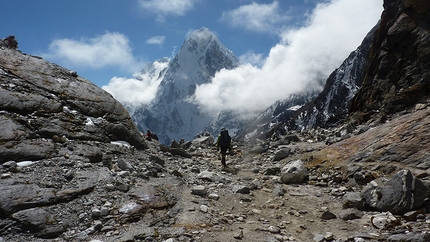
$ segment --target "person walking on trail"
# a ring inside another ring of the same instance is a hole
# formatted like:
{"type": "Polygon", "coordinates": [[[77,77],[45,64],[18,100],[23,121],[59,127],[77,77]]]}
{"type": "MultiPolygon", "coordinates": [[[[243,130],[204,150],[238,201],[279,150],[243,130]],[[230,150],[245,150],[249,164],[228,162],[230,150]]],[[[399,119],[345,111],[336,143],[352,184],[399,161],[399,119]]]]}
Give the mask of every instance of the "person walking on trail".
{"type": "Polygon", "coordinates": [[[227,168],[226,161],[226,156],[227,148],[230,152],[231,150],[231,138],[228,132],[229,131],[224,128],[222,128],[217,140],[216,144],[217,150],[218,152],[221,148],[221,157],[222,155],[221,161],[223,168],[227,168]]]}

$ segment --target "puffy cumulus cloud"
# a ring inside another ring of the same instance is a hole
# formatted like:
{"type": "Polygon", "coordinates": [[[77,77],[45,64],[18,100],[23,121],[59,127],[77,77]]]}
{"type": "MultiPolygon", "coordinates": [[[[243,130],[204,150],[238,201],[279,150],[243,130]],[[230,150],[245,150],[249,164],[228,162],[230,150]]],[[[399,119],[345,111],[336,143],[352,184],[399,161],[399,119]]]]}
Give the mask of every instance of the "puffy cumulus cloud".
{"type": "Polygon", "coordinates": [[[163,44],[165,40],[165,36],[155,36],[151,38],[146,41],[147,44],[152,44],[161,45],[163,44]]]}
{"type": "Polygon", "coordinates": [[[223,12],[221,19],[222,21],[227,23],[234,27],[243,28],[250,31],[261,32],[278,32],[278,28],[277,25],[284,22],[288,19],[288,15],[280,13],[278,1],[274,1],[273,3],[269,4],[259,4],[254,2],[248,5],[245,5],[233,10],[223,12]]]}
{"type": "Polygon", "coordinates": [[[133,55],[129,40],[125,35],[118,33],[109,33],[92,38],[82,38],[78,40],[68,39],[59,39],[55,40],[50,44],[48,53],[41,54],[41,56],[47,59],[63,63],[69,66],[85,68],[98,69],[114,66],[118,67],[125,71],[134,72],[142,65],[133,55]]]}
{"type": "Polygon", "coordinates": [[[182,16],[188,11],[194,7],[194,4],[199,0],[140,0],[139,3],[141,7],[149,11],[156,13],[160,15],[167,15],[182,16]]]}
{"type": "Polygon", "coordinates": [[[349,54],[353,50],[357,48],[366,35],[377,22],[382,11],[381,1],[369,0],[333,0],[327,3],[319,4],[308,17],[306,25],[300,28],[287,30],[281,34],[281,42],[273,47],[261,67],[245,64],[233,70],[222,70],[216,74],[211,83],[204,84],[197,87],[196,91],[195,100],[204,110],[215,114],[222,110],[233,110],[245,113],[257,112],[266,108],[278,100],[284,99],[291,94],[315,88],[322,89],[321,82],[325,81],[329,74],[336,69],[349,54]]]}
{"type": "Polygon", "coordinates": [[[156,92],[161,80],[159,77],[160,72],[168,66],[168,61],[161,62],[157,62],[152,63],[151,71],[142,73],[135,73],[132,78],[128,78],[116,77],[112,78],[108,84],[101,88],[105,90],[114,96],[120,102],[129,106],[136,107],[142,105],[147,104],[155,98],[156,92]]]}

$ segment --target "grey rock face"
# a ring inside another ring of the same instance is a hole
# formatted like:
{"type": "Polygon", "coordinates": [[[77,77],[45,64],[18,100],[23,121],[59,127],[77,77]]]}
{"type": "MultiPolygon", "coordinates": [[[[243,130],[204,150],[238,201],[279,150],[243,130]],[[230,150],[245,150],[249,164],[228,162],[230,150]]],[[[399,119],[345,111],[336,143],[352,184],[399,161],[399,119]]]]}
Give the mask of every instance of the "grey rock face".
{"type": "Polygon", "coordinates": [[[0,124],[3,128],[0,132],[0,142],[4,145],[0,146],[0,162],[11,160],[19,161],[24,160],[36,160],[53,157],[58,150],[59,143],[64,143],[68,140],[95,141],[107,143],[113,141],[125,141],[139,149],[145,149],[146,145],[142,135],[137,129],[124,107],[109,94],[87,80],[80,77],[75,73],[37,57],[26,55],[14,49],[2,48],[0,52],[0,124]]]}
{"type": "Polygon", "coordinates": [[[8,184],[4,182],[0,182],[0,214],[8,215],[23,209],[33,208],[55,204],[60,202],[74,199],[76,196],[88,193],[94,188],[98,180],[99,176],[99,172],[81,172],[75,176],[75,178],[69,187],[64,187],[63,189],[49,188],[41,187],[35,184],[8,184]]]}

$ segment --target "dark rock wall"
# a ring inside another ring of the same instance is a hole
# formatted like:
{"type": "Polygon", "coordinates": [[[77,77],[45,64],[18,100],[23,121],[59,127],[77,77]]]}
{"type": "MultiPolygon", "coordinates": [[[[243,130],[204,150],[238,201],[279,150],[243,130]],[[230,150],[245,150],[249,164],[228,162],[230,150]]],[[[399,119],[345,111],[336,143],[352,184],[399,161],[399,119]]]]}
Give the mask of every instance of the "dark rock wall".
{"type": "Polygon", "coordinates": [[[373,117],[383,119],[387,116],[405,110],[413,108],[415,104],[427,101],[430,97],[430,17],[429,13],[430,7],[430,1],[426,0],[384,0],[384,11],[381,18],[380,26],[375,35],[370,51],[369,59],[365,68],[363,83],[361,88],[353,100],[350,112],[361,117],[355,122],[364,122],[373,117]],[[377,113],[378,115],[371,115],[377,113]]]}

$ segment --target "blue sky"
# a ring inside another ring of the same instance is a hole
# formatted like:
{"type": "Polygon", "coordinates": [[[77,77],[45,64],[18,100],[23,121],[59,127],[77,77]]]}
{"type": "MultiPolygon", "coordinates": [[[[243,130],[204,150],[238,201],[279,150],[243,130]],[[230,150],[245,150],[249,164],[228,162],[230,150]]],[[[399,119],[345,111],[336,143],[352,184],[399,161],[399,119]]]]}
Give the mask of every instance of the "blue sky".
{"type": "MultiPolygon", "coordinates": [[[[267,82],[273,81],[274,88],[279,84],[277,68],[269,64],[285,59],[304,58],[298,57],[302,52],[310,58],[325,62],[323,66],[306,68],[296,67],[304,72],[318,72],[326,68],[325,75],[339,65],[344,58],[359,45],[365,35],[377,22],[382,12],[382,0],[282,0],[274,1],[266,0],[163,0],[46,0],[40,1],[28,0],[2,1],[2,23],[0,27],[1,39],[11,34],[17,37],[19,49],[25,53],[40,56],[45,59],[77,72],[100,87],[108,85],[115,76],[117,81],[128,81],[148,63],[163,57],[171,57],[177,52],[188,35],[195,30],[205,26],[215,33],[221,42],[241,59],[244,64],[237,73],[248,79],[252,75],[268,78],[267,82]],[[273,73],[269,76],[263,70],[269,70],[273,73]]],[[[219,85],[201,87],[202,95],[211,90],[211,100],[218,100],[218,104],[208,100],[199,100],[202,105],[212,106],[214,112],[228,101],[217,98],[222,90],[219,85]]],[[[127,92],[126,85],[122,87],[111,85],[112,93],[119,99],[124,99],[119,92],[127,92]]],[[[231,81],[232,73],[225,73],[215,79],[221,84],[225,81],[231,81]]],[[[285,88],[296,91],[305,85],[302,79],[298,79],[301,85],[291,85],[285,88]]],[[[285,79],[295,79],[289,77],[301,75],[295,72],[285,72],[285,79]]],[[[247,97],[243,96],[243,103],[247,103],[247,97]]],[[[237,82],[236,88],[240,88],[240,82],[237,82]]],[[[251,86],[248,93],[254,92],[251,86]]],[[[152,82],[146,85],[157,85],[152,82]]],[[[242,108],[239,103],[236,108],[242,108]]],[[[267,92],[274,92],[269,88],[267,92]]],[[[125,102],[134,100],[121,100],[125,102]]]]}

